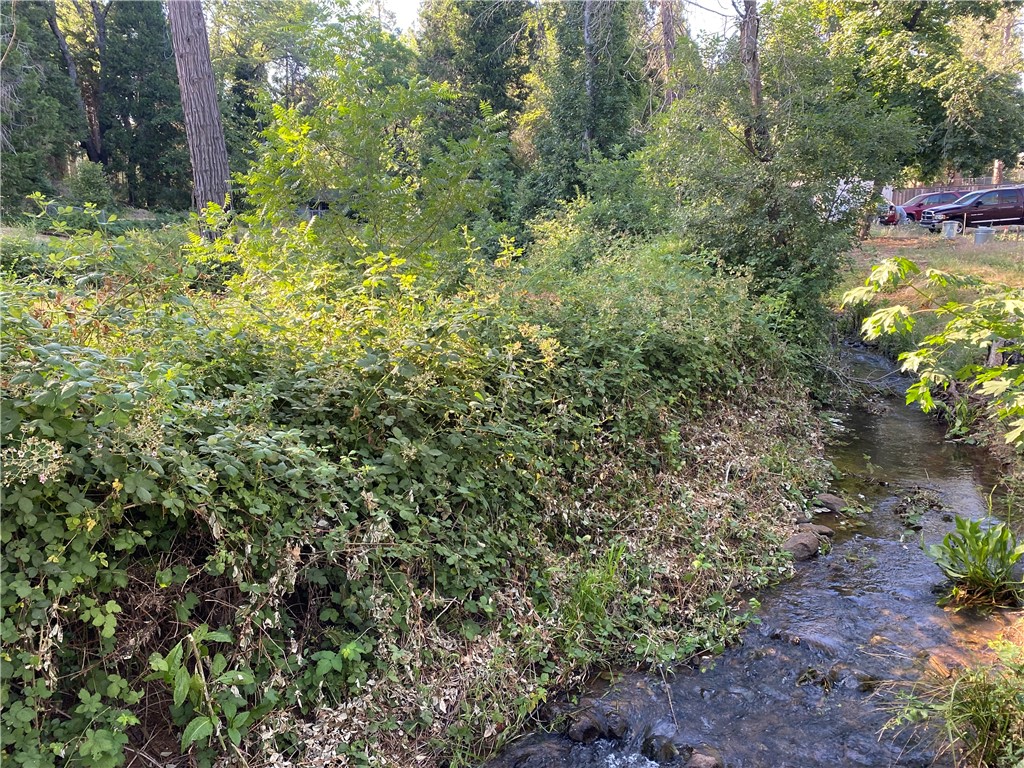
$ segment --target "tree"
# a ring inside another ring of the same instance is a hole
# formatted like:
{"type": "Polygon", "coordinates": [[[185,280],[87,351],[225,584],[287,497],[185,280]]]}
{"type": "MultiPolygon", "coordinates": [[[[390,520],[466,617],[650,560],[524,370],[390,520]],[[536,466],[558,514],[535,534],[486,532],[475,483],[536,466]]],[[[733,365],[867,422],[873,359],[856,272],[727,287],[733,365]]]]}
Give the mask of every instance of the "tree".
{"type": "Polygon", "coordinates": [[[65,62],[72,87],[77,92],[76,103],[88,129],[83,145],[91,162],[105,162],[101,122],[107,42],[107,17],[112,6],[112,0],[102,3],[97,0],[89,0],[88,8],[78,0],[59,0],[50,6],[47,21],[65,62]]]}
{"type": "Polygon", "coordinates": [[[172,0],[168,4],[168,12],[189,150],[193,173],[193,202],[200,210],[210,203],[227,205],[230,175],[226,146],[218,103],[202,6],[199,0],[172,0]]]}
{"type": "Polygon", "coordinates": [[[292,106],[315,97],[309,81],[318,47],[316,35],[338,17],[324,3],[316,0],[211,0],[203,5],[207,13],[211,58],[219,93],[231,170],[241,172],[247,170],[252,159],[252,139],[271,121],[267,106],[272,102],[292,106]]]}
{"type": "Polygon", "coordinates": [[[842,254],[848,249],[867,193],[863,187],[846,183],[854,179],[887,180],[897,175],[916,138],[907,111],[880,106],[856,81],[855,57],[827,50],[824,30],[805,4],[795,2],[754,8],[752,2],[744,4],[738,37],[711,40],[698,56],[686,57],[679,63],[680,87],[684,94],[663,114],[644,154],[650,183],[671,190],[680,204],[681,226],[691,248],[750,274],[754,291],[779,301],[783,315],[798,320],[793,332],[802,334],[804,322],[820,314],[822,297],[835,283],[842,254]]]}
{"type": "Polygon", "coordinates": [[[873,340],[883,335],[908,334],[913,331],[918,318],[931,315],[942,318],[944,325],[930,332],[910,351],[901,353],[902,370],[915,374],[919,380],[907,390],[907,404],[918,403],[926,413],[936,407],[933,391],[948,391],[956,401],[964,396],[957,384],[981,394],[994,423],[1004,423],[1006,442],[1024,445],[1024,364],[1020,363],[1024,333],[1024,290],[987,284],[973,276],[952,274],[933,269],[922,270],[915,262],[897,256],[874,266],[864,286],[850,290],[844,295],[843,303],[857,305],[869,301],[882,292],[900,287],[908,288],[917,299],[916,306],[900,304],[877,309],[863,321],[862,332],[866,339],[873,340]],[[954,292],[966,288],[973,292],[975,298],[964,301],[954,292]]]}
{"type": "Polygon", "coordinates": [[[526,111],[531,113],[526,132],[518,140],[536,159],[523,183],[519,203],[519,218],[527,218],[540,209],[576,195],[585,186],[579,164],[636,148],[641,142],[638,120],[644,105],[645,60],[643,30],[648,27],[644,16],[649,10],[645,2],[603,0],[576,0],[542,7],[541,26],[543,35],[534,76],[537,86],[526,111]]]}
{"type": "MultiPolygon", "coordinates": [[[[1013,165],[1024,142],[1024,96],[1019,83],[1019,54],[1001,57],[1002,65],[977,50],[987,36],[1001,41],[1005,28],[1005,3],[991,1],[977,2],[876,0],[871,5],[832,1],[812,5],[832,51],[853,57],[857,83],[883,107],[910,109],[920,130],[920,143],[902,158],[913,176],[924,179],[960,172],[976,176],[988,170],[996,158],[1013,165]]],[[[990,51],[1003,47],[987,45],[990,51]]]]}
{"type": "Polygon", "coordinates": [[[433,80],[450,82],[464,95],[458,113],[464,117],[462,123],[477,116],[480,102],[487,101],[495,112],[505,112],[512,120],[523,110],[526,96],[526,85],[532,36],[528,16],[531,5],[524,0],[428,0],[420,10],[418,40],[420,70],[433,80]]]}
{"type": "Polygon", "coordinates": [[[162,2],[124,2],[113,4],[107,19],[107,45],[103,80],[105,84],[101,125],[108,173],[123,180],[123,190],[129,203],[136,206],[165,206],[187,209],[189,202],[188,155],[181,123],[183,119],[179,90],[162,2]]]}
{"type": "Polygon", "coordinates": [[[75,109],[77,92],[72,89],[68,76],[63,69],[64,63],[48,29],[48,19],[53,13],[53,3],[8,1],[0,5],[0,50],[4,51],[0,84],[0,186],[3,197],[0,203],[5,210],[15,209],[25,195],[37,191],[51,192],[52,180],[64,174],[77,135],[83,131],[82,114],[75,109]]]}

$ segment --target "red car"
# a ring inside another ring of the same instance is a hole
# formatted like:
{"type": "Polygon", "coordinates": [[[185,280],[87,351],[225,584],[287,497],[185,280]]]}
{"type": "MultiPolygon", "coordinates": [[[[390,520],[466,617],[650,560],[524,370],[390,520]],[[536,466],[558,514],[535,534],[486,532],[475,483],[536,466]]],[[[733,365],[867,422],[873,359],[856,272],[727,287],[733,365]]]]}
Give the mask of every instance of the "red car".
{"type": "Polygon", "coordinates": [[[964,192],[960,191],[948,191],[946,192],[933,192],[921,194],[914,197],[902,204],[908,219],[915,221],[920,221],[922,212],[927,208],[948,204],[953,202],[963,196],[964,192]]]}

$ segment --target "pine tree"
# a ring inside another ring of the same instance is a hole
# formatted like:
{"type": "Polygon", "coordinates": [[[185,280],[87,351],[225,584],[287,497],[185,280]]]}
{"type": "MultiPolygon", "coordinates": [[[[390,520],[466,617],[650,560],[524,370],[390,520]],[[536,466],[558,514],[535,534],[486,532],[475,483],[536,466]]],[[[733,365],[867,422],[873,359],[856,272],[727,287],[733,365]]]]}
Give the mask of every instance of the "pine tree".
{"type": "Polygon", "coordinates": [[[544,39],[536,74],[540,84],[530,109],[540,115],[529,141],[537,159],[525,181],[519,203],[521,219],[560,199],[572,198],[584,185],[580,164],[633,149],[640,144],[637,118],[642,112],[645,76],[643,30],[647,28],[648,5],[638,0],[570,0],[543,7],[542,23],[544,39]]]}
{"type": "Polygon", "coordinates": [[[0,5],[0,49],[4,50],[3,72],[0,78],[0,152],[3,156],[0,166],[0,204],[6,211],[18,207],[25,195],[36,191],[53,192],[53,180],[63,175],[74,147],[75,137],[83,132],[80,114],[74,109],[75,98],[61,58],[47,27],[47,18],[52,9],[53,3],[15,1],[7,0],[0,5]]]}
{"type": "Polygon", "coordinates": [[[418,40],[420,69],[429,79],[451,82],[465,95],[459,112],[467,119],[477,116],[481,100],[488,102],[495,112],[505,112],[513,119],[523,110],[526,97],[525,79],[529,69],[529,55],[532,37],[528,15],[531,5],[523,0],[429,0],[421,10],[418,40]]]}
{"type": "Polygon", "coordinates": [[[185,208],[189,203],[188,155],[182,125],[183,116],[168,27],[164,16],[162,3],[122,0],[113,6],[108,19],[108,38],[104,77],[104,110],[101,121],[108,171],[123,177],[127,201],[132,205],[148,207],[157,206],[185,208]]]}
{"type": "Polygon", "coordinates": [[[197,0],[171,0],[168,5],[168,11],[188,144],[193,173],[193,200],[196,207],[201,209],[211,202],[220,205],[227,205],[230,176],[227,153],[210,56],[210,50],[201,3],[197,0]]]}

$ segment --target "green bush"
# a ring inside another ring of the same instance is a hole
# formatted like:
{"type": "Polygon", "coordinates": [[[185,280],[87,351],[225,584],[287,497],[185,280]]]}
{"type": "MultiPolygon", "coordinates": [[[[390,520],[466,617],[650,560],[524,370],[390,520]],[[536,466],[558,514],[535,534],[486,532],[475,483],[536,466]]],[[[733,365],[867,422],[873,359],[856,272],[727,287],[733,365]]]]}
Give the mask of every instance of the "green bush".
{"type": "MultiPolygon", "coordinates": [[[[483,754],[521,723],[548,691],[600,661],[674,658],[721,644],[737,627],[728,605],[739,590],[765,584],[786,569],[768,508],[722,531],[730,547],[702,543],[730,516],[685,509],[686,493],[658,475],[700,459],[679,436],[687,422],[736,392],[759,386],[776,364],[763,358],[775,337],[751,310],[742,285],[686,264],[670,243],[624,246],[575,274],[562,273],[537,257],[487,273],[471,267],[472,288],[447,295],[422,287],[399,259],[364,258],[362,280],[345,283],[351,267],[309,262],[316,254],[298,228],[282,228],[272,246],[263,233],[190,246],[161,233],[71,235],[32,256],[38,263],[4,277],[3,528],[3,751],[34,764],[120,765],[132,727],[166,695],[166,721],[199,756],[258,748],[251,729],[274,712],[364,701],[367,681],[388,681],[392,695],[423,703],[443,687],[439,670],[462,666],[443,649],[486,636],[495,656],[463,684],[504,702],[495,713],[455,707],[430,723],[409,712],[394,733],[445,743],[446,754],[483,754]],[[611,532],[626,513],[649,522],[655,505],[663,519],[650,540],[616,541],[611,532]],[[203,274],[229,256],[240,260],[243,272],[205,294],[203,274]],[[707,563],[707,570],[663,569],[661,558],[707,563]],[[424,626],[440,640],[424,646],[416,638],[424,626]],[[509,664],[523,676],[502,684],[509,664]],[[686,600],[671,596],[689,578],[686,600]],[[608,567],[593,569],[590,550],[608,567]]],[[[363,702],[385,719],[398,716],[373,697],[363,702]]],[[[275,741],[279,750],[300,748],[283,729],[275,741]]]]}
{"type": "MultiPolygon", "coordinates": [[[[804,491],[818,476],[806,410],[788,372],[772,316],[747,296],[748,284],[687,257],[675,238],[641,241],[612,205],[552,225],[527,255],[495,229],[501,251],[493,266],[481,257],[466,220],[484,221],[492,187],[481,170],[501,138],[486,119],[459,141],[438,141],[427,118],[451,100],[447,89],[423,83],[371,84],[348,66],[313,112],[280,109],[249,175],[247,228],[211,212],[213,240],[177,230],[113,235],[93,205],[81,211],[99,230],[72,225],[3,272],[3,499],[0,687],[3,755],[34,765],[120,765],[141,721],[178,741],[199,765],[227,756],[302,755],[315,717],[330,721],[335,746],[359,766],[373,749],[399,764],[471,764],[515,734],[554,688],[576,685],[598,665],[676,660],[729,641],[746,616],[731,607],[741,595],[789,572],[779,542],[804,491]],[[722,463],[745,464],[744,485],[720,493],[722,463]],[[332,206],[308,219],[298,210],[321,194],[332,206]],[[764,457],[766,433],[784,447],[764,457]]],[[[611,190],[632,185],[632,165],[597,168],[611,190]]]]}
{"type": "Polygon", "coordinates": [[[956,530],[946,535],[941,544],[931,545],[927,550],[943,572],[954,584],[947,599],[961,603],[1018,603],[1022,582],[1014,577],[1014,568],[1024,555],[1024,544],[1017,544],[1014,535],[1005,523],[985,526],[979,521],[957,517],[955,522],[956,530]]]}
{"type": "Polygon", "coordinates": [[[90,204],[100,209],[110,208],[114,206],[114,199],[112,190],[102,164],[83,160],[76,163],[72,171],[65,180],[72,201],[80,205],[90,204]]]}

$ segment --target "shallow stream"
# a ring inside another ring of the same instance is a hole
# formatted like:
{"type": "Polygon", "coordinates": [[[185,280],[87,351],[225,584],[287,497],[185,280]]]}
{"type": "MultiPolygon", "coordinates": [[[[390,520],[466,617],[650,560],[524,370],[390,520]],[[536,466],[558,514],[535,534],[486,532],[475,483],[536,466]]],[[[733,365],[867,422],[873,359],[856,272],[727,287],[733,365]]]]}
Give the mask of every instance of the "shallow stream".
{"type": "Polygon", "coordinates": [[[951,762],[925,734],[882,729],[892,715],[893,687],[881,681],[913,682],[929,670],[938,674],[985,651],[988,641],[1009,624],[1014,615],[944,611],[936,602],[942,575],[919,545],[939,541],[952,527],[953,514],[977,518],[988,515],[988,494],[997,482],[995,463],[983,453],[948,443],[938,422],[901,402],[904,383],[881,358],[856,347],[847,350],[847,362],[855,378],[873,382],[874,394],[843,418],[829,456],[842,475],[832,490],[866,511],[854,516],[821,515],[814,521],[836,529],[832,550],[798,566],[793,579],[761,596],[760,623],[745,630],[740,643],[697,669],[683,667],[664,677],[629,673],[581,702],[572,735],[538,733],[521,740],[491,764],[491,768],[645,768],[686,765],[693,749],[729,768],[835,768],[839,766],[950,766],[951,762]]]}

